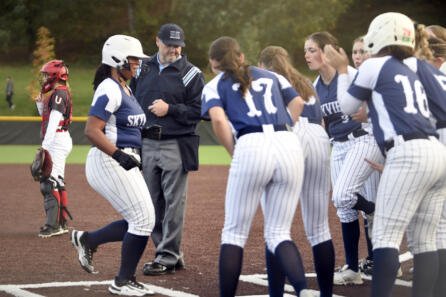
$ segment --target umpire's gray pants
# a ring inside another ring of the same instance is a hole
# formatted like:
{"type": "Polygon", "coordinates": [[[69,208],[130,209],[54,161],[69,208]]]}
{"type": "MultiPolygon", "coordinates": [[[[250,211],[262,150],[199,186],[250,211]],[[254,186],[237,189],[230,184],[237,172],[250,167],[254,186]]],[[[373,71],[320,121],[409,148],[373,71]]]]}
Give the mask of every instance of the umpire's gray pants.
{"type": "Polygon", "coordinates": [[[152,232],[152,239],[156,248],[155,262],[157,262],[168,267],[174,266],[179,260],[182,255],[180,248],[182,237],[186,204],[187,178],[188,174],[183,170],[181,157],[177,140],[155,140],[143,138],[142,147],[142,161],[144,177],[149,189],[155,210],[155,226],[152,232]]]}

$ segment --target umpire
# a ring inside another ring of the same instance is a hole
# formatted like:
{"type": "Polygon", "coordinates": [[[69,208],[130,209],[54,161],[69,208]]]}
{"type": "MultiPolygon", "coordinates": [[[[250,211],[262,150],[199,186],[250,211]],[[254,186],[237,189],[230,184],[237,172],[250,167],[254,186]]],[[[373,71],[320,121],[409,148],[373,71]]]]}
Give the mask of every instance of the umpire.
{"type": "Polygon", "coordinates": [[[184,259],[180,248],[182,239],[186,201],[188,171],[198,170],[198,154],[199,136],[195,135],[196,125],[200,121],[201,105],[201,93],[204,86],[204,77],[200,70],[189,62],[181,52],[184,45],[184,31],[176,24],[166,24],[161,27],[156,40],[158,52],[147,61],[142,62],[140,75],[131,82],[131,88],[146,114],[147,123],[142,132],[142,161],[144,177],[150,192],[155,210],[156,220],[152,235],[152,239],[156,248],[155,260],[145,264],[143,270],[145,275],[161,275],[171,273],[184,268],[184,259]]]}

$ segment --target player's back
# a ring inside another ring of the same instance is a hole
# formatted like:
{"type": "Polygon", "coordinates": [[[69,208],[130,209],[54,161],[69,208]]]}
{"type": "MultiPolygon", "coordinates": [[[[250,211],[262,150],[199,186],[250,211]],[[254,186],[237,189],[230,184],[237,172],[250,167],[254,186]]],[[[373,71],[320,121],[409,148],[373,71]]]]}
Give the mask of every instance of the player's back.
{"type": "Polygon", "coordinates": [[[268,124],[279,125],[292,125],[292,121],[287,111],[286,106],[296,95],[295,91],[284,77],[272,72],[251,66],[250,69],[252,80],[250,87],[243,97],[240,91],[240,84],[233,81],[231,77],[226,77],[226,73],[221,73],[205,86],[203,91],[204,107],[208,109],[213,105],[212,100],[220,100],[219,105],[223,107],[231,123],[237,131],[248,126],[260,126],[268,124]]]}
{"type": "Polygon", "coordinates": [[[375,135],[379,144],[392,138],[397,135],[402,135],[420,132],[429,135],[435,135],[435,132],[429,121],[429,111],[427,101],[424,95],[424,89],[417,74],[399,60],[390,56],[371,58],[365,61],[360,67],[358,77],[355,79],[354,84],[365,89],[371,89],[372,100],[369,104],[370,116],[372,120],[375,135]]]}

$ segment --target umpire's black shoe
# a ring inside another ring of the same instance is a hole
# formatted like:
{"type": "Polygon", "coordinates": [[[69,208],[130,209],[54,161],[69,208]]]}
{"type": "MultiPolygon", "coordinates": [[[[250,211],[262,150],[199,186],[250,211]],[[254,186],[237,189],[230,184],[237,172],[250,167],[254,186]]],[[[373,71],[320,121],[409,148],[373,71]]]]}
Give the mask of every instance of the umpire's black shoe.
{"type": "Polygon", "coordinates": [[[175,273],[175,266],[171,267],[168,267],[159,263],[155,262],[148,262],[150,263],[145,263],[143,267],[143,274],[146,275],[156,276],[160,275],[171,274],[175,273]]]}

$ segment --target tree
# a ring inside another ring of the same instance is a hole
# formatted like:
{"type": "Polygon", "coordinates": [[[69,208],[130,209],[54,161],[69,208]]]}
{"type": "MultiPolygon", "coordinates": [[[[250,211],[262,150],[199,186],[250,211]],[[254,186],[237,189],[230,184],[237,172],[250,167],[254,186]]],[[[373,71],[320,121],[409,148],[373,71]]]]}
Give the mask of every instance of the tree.
{"type": "Polygon", "coordinates": [[[41,69],[43,65],[51,60],[55,59],[54,47],[55,43],[55,38],[51,37],[50,32],[47,28],[42,26],[37,30],[37,36],[36,47],[33,53],[34,58],[32,62],[33,66],[34,66],[31,71],[33,75],[33,78],[27,88],[31,102],[40,92],[41,88],[38,80],[36,79],[39,75],[41,69]]]}

